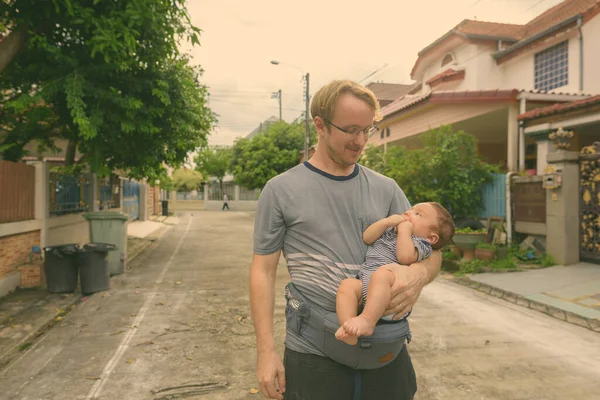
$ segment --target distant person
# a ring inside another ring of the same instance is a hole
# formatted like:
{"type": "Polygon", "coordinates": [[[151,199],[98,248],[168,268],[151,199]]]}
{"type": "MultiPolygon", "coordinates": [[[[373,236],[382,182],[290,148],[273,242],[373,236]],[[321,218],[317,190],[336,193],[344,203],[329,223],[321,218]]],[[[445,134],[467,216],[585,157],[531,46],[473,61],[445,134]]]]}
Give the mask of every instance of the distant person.
{"type": "MultiPolygon", "coordinates": [[[[389,265],[394,263],[409,265],[422,261],[431,255],[433,250],[439,250],[449,243],[454,233],[454,222],[447,210],[437,202],[418,203],[402,215],[393,215],[378,221],[368,227],[363,234],[363,241],[368,247],[365,262],[361,265],[357,278],[344,279],[337,290],[336,309],[340,325],[335,337],[351,345],[357,345],[358,337],[372,335],[377,322],[382,318],[387,321],[392,321],[391,316],[382,316],[391,299],[392,287],[395,282],[395,277],[389,265]],[[359,309],[363,310],[357,317],[359,309]]],[[[408,317],[409,312],[402,317],[408,317]]]]}
{"type": "Polygon", "coordinates": [[[229,211],[230,209],[228,205],[228,198],[227,194],[224,194],[223,201],[222,211],[224,211],[226,207],[229,211]]]}

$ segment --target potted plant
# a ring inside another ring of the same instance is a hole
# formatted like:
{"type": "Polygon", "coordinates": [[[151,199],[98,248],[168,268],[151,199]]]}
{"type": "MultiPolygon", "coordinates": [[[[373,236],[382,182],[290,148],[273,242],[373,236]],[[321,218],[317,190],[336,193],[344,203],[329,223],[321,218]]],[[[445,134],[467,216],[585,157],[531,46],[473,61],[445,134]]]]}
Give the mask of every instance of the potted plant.
{"type": "Polygon", "coordinates": [[[457,229],[453,238],[453,241],[456,246],[462,250],[463,254],[462,261],[470,261],[474,259],[474,255],[477,244],[485,241],[487,236],[487,229],[481,229],[475,230],[468,228],[457,229]]]}
{"type": "Polygon", "coordinates": [[[482,260],[489,261],[493,260],[496,254],[497,249],[495,245],[485,242],[481,242],[476,245],[475,256],[477,259],[482,260]]]}

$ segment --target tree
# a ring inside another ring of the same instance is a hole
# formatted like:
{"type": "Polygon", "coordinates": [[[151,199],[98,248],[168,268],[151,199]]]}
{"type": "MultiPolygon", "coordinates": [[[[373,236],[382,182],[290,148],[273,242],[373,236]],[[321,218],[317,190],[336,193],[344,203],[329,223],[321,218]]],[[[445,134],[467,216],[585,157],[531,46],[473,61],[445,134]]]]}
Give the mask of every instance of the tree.
{"type": "Polygon", "coordinates": [[[174,171],[172,175],[172,185],[175,190],[182,191],[188,191],[199,190],[203,181],[204,181],[203,175],[199,172],[191,169],[185,168],[181,168],[174,171]]]}
{"type": "Polygon", "coordinates": [[[52,149],[57,138],[69,140],[66,159],[67,165],[88,164],[95,171],[104,174],[116,169],[126,170],[132,177],[154,179],[165,174],[165,165],[178,166],[183,162],[188,152],[206,145],[206,138],[215,122],[215,116],[207,106],[207,89],[198,82],[202,69],[190,67],[188,58],[178,51],[179,42],[185,38],[197,45],[200,30],[191,24],[183,0],[140,0],[118,1],[76,0],[14,0],[3,4],[3,11],[0,16],[0,91],[5,95],[0,100],[0,118],[3,122],[3,133],[0,137],[1,157],[10,160],[19,160],[24,154],[23,147],[34,139],[42,148],[52,149]],[[76,162],[76,151],[84,156],[76,162]]]}
{"type": "MultiPolygon", "coordinates": [[[[234,144],[231,168],[236,183],[249,189],[262,188],[268,180],[298,164],[300,152],[304,145],[304,124],[291,124],[281,121],[268,127],[264,133],[257,135],[251,139],[238,139],[234,144]]],[[[312,138],[317,135],[313,128],[312,138]]]]}
{"type": "Polygon", "coordinates": [[[477,151],[476,138],[461,131],[455,131],[449,126],[442,126],[423,135],[422,139],[423,147],[413,150],[409,150],[403,147],[390,147],[386,153],[379,149],[372,147],[367,149],[361,158],[361,163],[395,180],[403,190],[411,203],[430,201],[438,202],[445,206],[455,219],[476,217],[483,205],[483,186],[491,181],[493,172],[498,171],[497,167],[483,162],[477,151]]]}
{"type": "Polygon", "coordinates": [[[207,177],[216,177],[219,181],[221,192],[223,191],[223,178],[229,171],[233,153],[231,148],[221,147],[211,147],[213,148],[208,148],[202,151],[196,156],[195,161],[197,166],[196,169],[207,177]]]}

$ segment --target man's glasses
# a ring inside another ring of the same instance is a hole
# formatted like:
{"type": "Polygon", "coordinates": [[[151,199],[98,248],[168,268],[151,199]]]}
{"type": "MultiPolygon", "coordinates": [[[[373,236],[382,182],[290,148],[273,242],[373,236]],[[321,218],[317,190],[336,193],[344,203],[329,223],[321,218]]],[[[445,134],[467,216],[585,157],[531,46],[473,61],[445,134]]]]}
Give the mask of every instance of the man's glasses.
{"type": "Polygon", "coordinates": [[[344,129],[338,126],[327,120],[323,120],[327,123],[333,126],[339,130],[349,135],[356,136],[361,133],[365,136],[367,137],[379,130],[379,128],[374,124],[361,129],[361,128],[354,126],[351,127],[347,129],[344,129]]]}

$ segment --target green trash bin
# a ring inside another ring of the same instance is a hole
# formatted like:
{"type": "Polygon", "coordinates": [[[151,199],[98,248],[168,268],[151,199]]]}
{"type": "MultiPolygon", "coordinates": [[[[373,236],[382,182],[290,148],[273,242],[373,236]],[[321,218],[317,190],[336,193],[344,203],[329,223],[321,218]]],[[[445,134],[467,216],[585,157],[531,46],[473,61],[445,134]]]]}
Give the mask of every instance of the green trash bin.
{"type": "Polygon", "coordinates": [[[108,243],[116,246],[118,250],[108,252],[108,269],[111,276],[123,274],[125,270],[127,259],[127,222],[129,218],[126,214],[120,212],[106,211],[83,213],[84,218],[89,221],[90,231],[90,242],[95,243],[108,243]]]}

